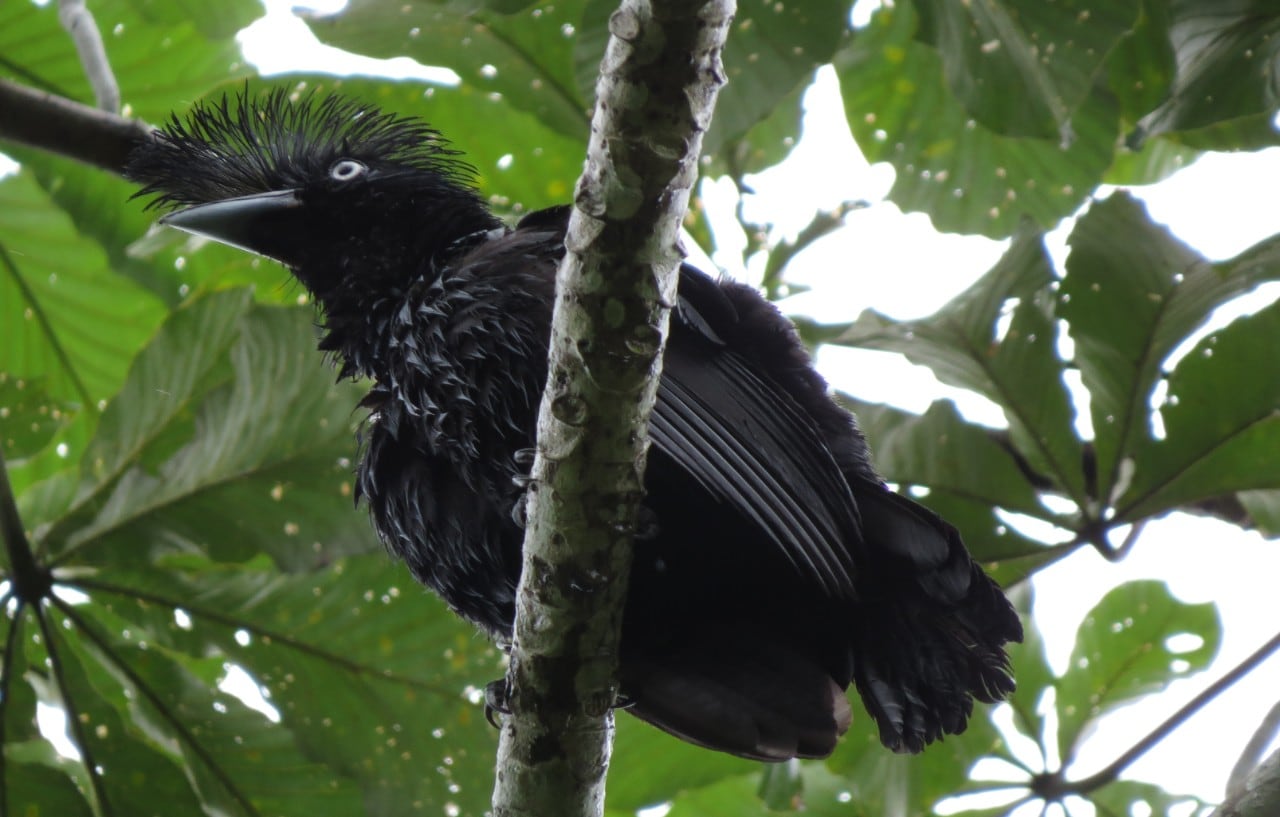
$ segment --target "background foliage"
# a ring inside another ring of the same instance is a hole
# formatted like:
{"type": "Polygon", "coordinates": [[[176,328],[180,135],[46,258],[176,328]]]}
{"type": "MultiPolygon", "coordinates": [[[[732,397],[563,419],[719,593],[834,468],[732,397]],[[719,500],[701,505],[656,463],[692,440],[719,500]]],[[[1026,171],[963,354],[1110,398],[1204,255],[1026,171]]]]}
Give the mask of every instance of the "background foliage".
{"type": "MultiPolygon", "coordinates": [[[[314,345],[313,312],[276,266],[158,232],[128,183],[61,157],[7,144],[21,170],[0,181],[0,450],[32,549],[3,555],[3,662],[0,668],[0,807],[8,814],[481,814],[489,803],[495,734],[483,721],[477,688],[501,673],[500,656],[391,564],[351,502],[355,385],[337,385],[314,345]],[[36,726],[38,705],[63,709],[76,758],[59,754],[36,726]],[[253,707],[218,686],[229,672],[249,674],[266,699],[253,707]]],[[[1264,0],[1143,0],[1137,3],[899,0],[854,29],[848,0],[742,1],[724,59],[730,80],[705,143],[705,174],[737,180],[782,161],[801,134],[801,95],[821,65],[835,65],[849,125],[866,157],[896,169],[890,200],[945,230],[1013,238],[1006,255],[979,281],[928,320],[900,321],[869,311],[837,326],[802,326],[812,341],[895,352],[1003,408],[1007,430],[975,426],[942,400],[921,415],[850,399],[875,447],[879,469],[959,525],[972,549],[1028,604],[1025,577],[1081,546],[1121,559],[1144,521],[1181,508],[1280,533],[1280,378],[1267,376],[1280,343],[1280,308],[1272,305],[1205,336],[1174,362],[1170,353],[1207,323],[1215,308],[1280,274],[1280,239],[1271,238],[1227,261],[1211,263],[1150,218],[1124,191],[1093,201],[1098,185],[1150,183],[1208,151],[1274,145],[1280,13],[1264,0]],[[1043,232],[1080,208],[1064,269],[1046,254],[1043,232]],[[1033,517],[1065,532],[1066,545],[1039,542],[1005,524],[1008,512],[1033,517]],[[1067,390],[1066,374],[1078,373],[1088,400],[1067,390]],[[1093,434],[1080,435],[1079,412],[1088,411],[1093,434]]],[[[1018,804],[1081,795],[1101,814],[1126,814],[1139,801],[1161,816],[1197,800],[1135,781],[1067,782],[1081,740],[1108,711],[1206,667],[1222,638],[1214,605],[1187,605],[1149,581],[1111,592],[1082,624],[1068,673],[1055,676],[1034,628],[1016,652],[1011,728],[1042,748],[1040,766],[1015,753],[987,716],[918,758],[881,750],[864,716],[830,761],[765,767],[685,746],[626,717],[620,721],[608,807],[619,814],[664,802],[674,815],[749,814],[779,808],[838,815],[923,814],[955,792],[1007,789],[1018,804]],[[987,756],[1008,761],[1016,783],[972,779],[973,763],[987,756]]],[[[607,34],[610,0],[355,0],[341,13],[308,21],[321,40],[364,55],[408,57],[457,72],[453,86],[295,74],[270,83],[333,89],[429,120],[466,150],[485,195],[511,215],[567,199],[582,161],[596,68],[607,34]]],[[[92,3],[128,113],[156,123],[200,98],[259,85],[233,38],[262,11],[252,0],[204,3],[104,0],[92,3]]],[[[92,95],[53,5],[14,0],[0,5],[0,76],[82,102],[92,95]]],[[[839,215],[820,214],[796,243],[771,244],[749,228],[776,295],[797,247],[839,226],[839,215]]],[[[711,234],[696,201],[688,226],[707,241],[711,234]]]]}

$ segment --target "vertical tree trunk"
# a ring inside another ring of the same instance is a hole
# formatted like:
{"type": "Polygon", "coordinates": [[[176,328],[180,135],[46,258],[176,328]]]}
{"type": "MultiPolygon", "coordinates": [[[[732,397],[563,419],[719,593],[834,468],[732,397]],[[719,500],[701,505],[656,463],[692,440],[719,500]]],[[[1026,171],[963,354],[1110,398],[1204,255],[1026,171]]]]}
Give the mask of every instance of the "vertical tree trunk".
{"type": "Polygon", "coordinates": [[[719,57],[734,10],[733,0],[625,0],[610,20],[611,38],[602,64],[586,165],[576,191],[563,264],[559,270],[548,383],[540,410],[537,453],[528,498],[524,562],[509,675],[511,712],[502,726],[493,803],[495,815],[601,815],[613,726],[618,644],[637,510],[641,499],[649,414],[655,399],[670,305],[674,302],[679,260],[678,231],[696,175],[700,147],[723,76],[719,57]]]}

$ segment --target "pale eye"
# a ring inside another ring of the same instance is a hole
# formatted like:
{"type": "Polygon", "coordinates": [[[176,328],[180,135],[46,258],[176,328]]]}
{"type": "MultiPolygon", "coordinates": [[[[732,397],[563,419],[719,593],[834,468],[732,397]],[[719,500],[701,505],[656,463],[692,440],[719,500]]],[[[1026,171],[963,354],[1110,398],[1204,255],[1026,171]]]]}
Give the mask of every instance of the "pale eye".
{"type": "Polygon", "coordinates": [[[367,166],[360,162],[349,159],[345,159],[335,162],[331,167],[329,173],[331,179],[341,182],[346,182],[351,181],[363,175],[367,172],[367,166]]]}

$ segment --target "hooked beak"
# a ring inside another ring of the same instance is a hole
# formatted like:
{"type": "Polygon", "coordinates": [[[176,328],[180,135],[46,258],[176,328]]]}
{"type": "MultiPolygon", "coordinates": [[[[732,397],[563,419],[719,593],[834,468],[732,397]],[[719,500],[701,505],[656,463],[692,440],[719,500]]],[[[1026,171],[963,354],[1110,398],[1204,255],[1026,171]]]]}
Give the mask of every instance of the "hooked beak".
{"type": "Polygon", "coordinates": [[[194,206],[162,217],[159,223],[279,261],[289,266],[296,266],[301,258],[301,247],[305,233],[303,222],[303,203],[297,190],[282,190],[227,199],[194,206]]]}

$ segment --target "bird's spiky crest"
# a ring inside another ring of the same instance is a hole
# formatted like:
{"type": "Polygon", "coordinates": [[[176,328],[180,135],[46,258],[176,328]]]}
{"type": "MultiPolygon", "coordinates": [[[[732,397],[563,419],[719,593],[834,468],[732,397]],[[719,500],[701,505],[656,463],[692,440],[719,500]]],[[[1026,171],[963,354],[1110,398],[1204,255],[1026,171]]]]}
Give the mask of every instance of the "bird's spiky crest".
{"type": "Polygon", "coordinates": [[[331,164],[341,159],[355,159],[376,168],[434,173],[466,186],[475,172],[435,129],[419,119],[384,112],[370,102],[334,94],[318,100],[314,91],[299,95],[285,87],[255,96],[246,89],[238,94],[199,102],[183,117],[176,115],[154,135],[155,142],[134,152],[125,175],[145,186],[135,196],[156,196],[147,207],[190,206],[234,197],[299,187],[324,176],[331,164]],[[201,168],[202,173],[190,173],[192,167],[201,168]]]}

